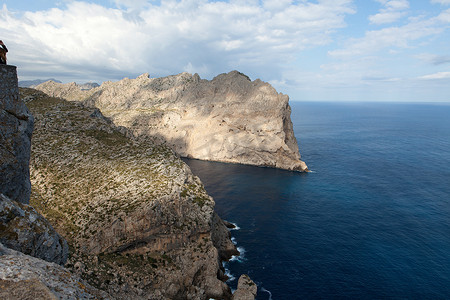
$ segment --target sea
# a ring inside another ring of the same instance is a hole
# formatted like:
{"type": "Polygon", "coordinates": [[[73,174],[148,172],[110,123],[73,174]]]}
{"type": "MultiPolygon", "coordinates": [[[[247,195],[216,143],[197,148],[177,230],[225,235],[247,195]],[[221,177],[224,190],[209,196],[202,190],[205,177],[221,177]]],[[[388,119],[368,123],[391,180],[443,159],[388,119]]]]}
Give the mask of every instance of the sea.
{"type": "Polygon", "coordinates": [[[231,233],[241,255],[224,264],[230,278],[227,283],[235,290],[240,274],[248,274],[258,286],[257,299],[450,299],[450,104],[400,103],[353,103],[299,102],[291,101],[292,113],[291,117],[302,157],[312,172],[300,173],[274,169],[194,160],[186,160],[194,173],[200,177],[210,195],[215,198],[217,214],[238,226],[231,233]]]}

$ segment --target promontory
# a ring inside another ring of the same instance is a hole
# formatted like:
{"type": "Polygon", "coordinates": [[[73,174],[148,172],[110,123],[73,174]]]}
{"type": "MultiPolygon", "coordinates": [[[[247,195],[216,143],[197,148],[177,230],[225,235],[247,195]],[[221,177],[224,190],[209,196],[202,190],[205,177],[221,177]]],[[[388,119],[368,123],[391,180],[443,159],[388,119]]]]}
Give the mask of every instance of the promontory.
{"type": "Polygon", "coordinates": [[[98,108],[102,114],[110,119],[118,126],[126,127],[136,136],[147,136],[166,144],[181,156],[198,159],[278,168],[296,171],[309,171],[306,165],[300,158],[298,144],[294,135],[288,96],[278,92],[269,84],[258,79],[253,81],[239,71],[233,71],[226,74],[221,74],[210,80],[201,79],[198,74],[183,73],[176,75],[159,78],[149,78],[149,74],[144,74],[134,79],[125,78],[117,82],[105,82],[100,86],[86,91],[74,83],[63,84],[49,81],[36,87],[50,96],[59,97],[72,101],[81,101],[89,106],[98,108]]]}

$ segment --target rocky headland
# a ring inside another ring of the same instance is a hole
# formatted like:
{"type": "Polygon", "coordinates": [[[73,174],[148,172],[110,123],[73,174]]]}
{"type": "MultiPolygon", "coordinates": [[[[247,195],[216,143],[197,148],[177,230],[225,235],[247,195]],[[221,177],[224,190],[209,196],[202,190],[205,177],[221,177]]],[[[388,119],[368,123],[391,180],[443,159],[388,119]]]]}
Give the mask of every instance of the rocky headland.
{"type": "Polygon", "coordinates": [[[9,179],[10,185],[0,185],[0,298],[9,299],[171,299],[244,299],[239,294],[247,295],[251,283],[239,287],[235,298],[226,284],[221,261],[238,254],[226,225],[214,211],[214,201],[206,192],[201,182],[171,148],[158,143],[147,135],[137,135],[129,129],[115,125],[96,108],[88,107],[79,101],[71,102],[31,89],[22,89],[20,99],[17,88],[17,74],[8,68],[8,92],[2,94],[0,127],[2,140],[1,177],[9,179]],[[30,143],[33,120],[34,114],[34,127],[31,154],[30,143]],[[10,164],[19,162],[20,169],[10,164]],[[27,104],[30,114],[23,102],[27,104]]]}
{"type": "Polygon", "coordinates": [[[136,136],[147,136],[155,138],[159,142],[163,142],[181,156],[199,159],[271,167],[299,171],[308,171],[307,166],[300,158],[298,145],[294,134],[290,114],[289,97],[277,92],[271,85],[258,79],[252,81],[245,75],[236,71],[216,76],[213,80],[200,79],[198,74],[181,73],[177,75],[160,78],[149,78],[149,74],[144,74],[135,79],[126,78],[117,82],[105,82],[101,86],[88,90],[84,90],[74,83],[62,84],[50,81],[39,85],[36,88],[54,97],[60,97],[72,101],[81,101],[89,106],[99,108],[103,115],[111,119],[116,125],[128,128],[136,136]]]}

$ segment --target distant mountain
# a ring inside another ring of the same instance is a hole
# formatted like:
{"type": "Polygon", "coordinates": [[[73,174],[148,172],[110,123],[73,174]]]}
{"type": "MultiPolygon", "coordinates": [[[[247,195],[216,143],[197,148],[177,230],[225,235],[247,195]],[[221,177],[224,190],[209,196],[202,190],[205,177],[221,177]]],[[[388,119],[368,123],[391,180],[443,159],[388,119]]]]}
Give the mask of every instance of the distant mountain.
{"type": "Polygon", "coordinates": [[[19,81],[19,87],[26,87],[33,88],[38,85],[42,83],[46,82],[50,80],[59,83],[63,83],[60,81],[52,78],[50,79],[46,79],[42,80],[42,79],[31,80],[19,81]]]}
{"type": "Polygon", "coordinates": [[[93,82],[89,82],[82,84],[78,84],[78,86],[79,86],[81,90],[89,90],[93,88],[95,88],[101,86],[97,83],[93,82]]]}
{"type": "MultiPolygon", "coordinates": [[[[39,79],[33,80],[19,81],[19,87],[23,87],[34,88],[38,85],[48,81],[53,81],[57,83],[63,83],[60,81],[52,78],[50,79],[43,79],[45,80],[39,79]]],[[[97,83],[93,82],[86,82],[88,83],[81,84],[77,84],[77,85],[80,89],[81,90],[89,90],[93,88],[101,86],[97,83]]]]}

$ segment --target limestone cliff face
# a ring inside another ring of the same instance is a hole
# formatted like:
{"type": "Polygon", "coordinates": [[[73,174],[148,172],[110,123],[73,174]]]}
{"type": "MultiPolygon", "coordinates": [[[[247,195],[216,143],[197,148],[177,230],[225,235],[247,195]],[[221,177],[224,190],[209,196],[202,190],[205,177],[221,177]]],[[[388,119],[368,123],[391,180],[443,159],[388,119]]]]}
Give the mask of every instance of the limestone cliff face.
{"type": "Polygon", "coordinates": [[[28,205],[31,191],[29,172],[30,148],[33,127],[33,117],[29,112],[26,106],[19,98],[18,84],[16,67],[9,65],[0,65],[0,192],[14,201],[17,201],[28,205]]]}
{"type": "Polygon", "coordinates": [[[88,104],[99,108],[104,115],[112,119],[115,124],[129,128],[136,135],[148,135],[164,142],[182,156],[200,159],[280,168],[290,170],[307,171],[307,166],[300,158],[298,146],[294,133],[290,116],[291,111],[288,96],[279,93],[269,84],[258,80],[252,81],[246,76],[236,71],[226,74],[222,74],[211,80],[201,80],[199,76],[186,73],[162,78],[149,78],[147,73],[135,79],[124,79],[116,83],[108,82],[88,91],[83,91],[75,84],[59,84],[52,82],[41,84],[36,88],[54,96],[74,100],[83,99],[88,104]]]}
{"type": "Polygon", "coordinates": [[[220,259],[238,253],[227,235],[228,231],[214,212],[214,201],[206,192],[200,181],[170,148],[154,143],[152,139],[135,138],[124,128],[117,128],[96,109],[87,107],[78,102],[70,102],[57,98],[53,98],[35,90],[24,89],[23,96],[36,119],[31,158],[32,203],[67,239],[73,250],[68,266],[94,286],[104,290],[117,299],[227,299],[231,297],[230,289],[223,281],[220,259]]]}

